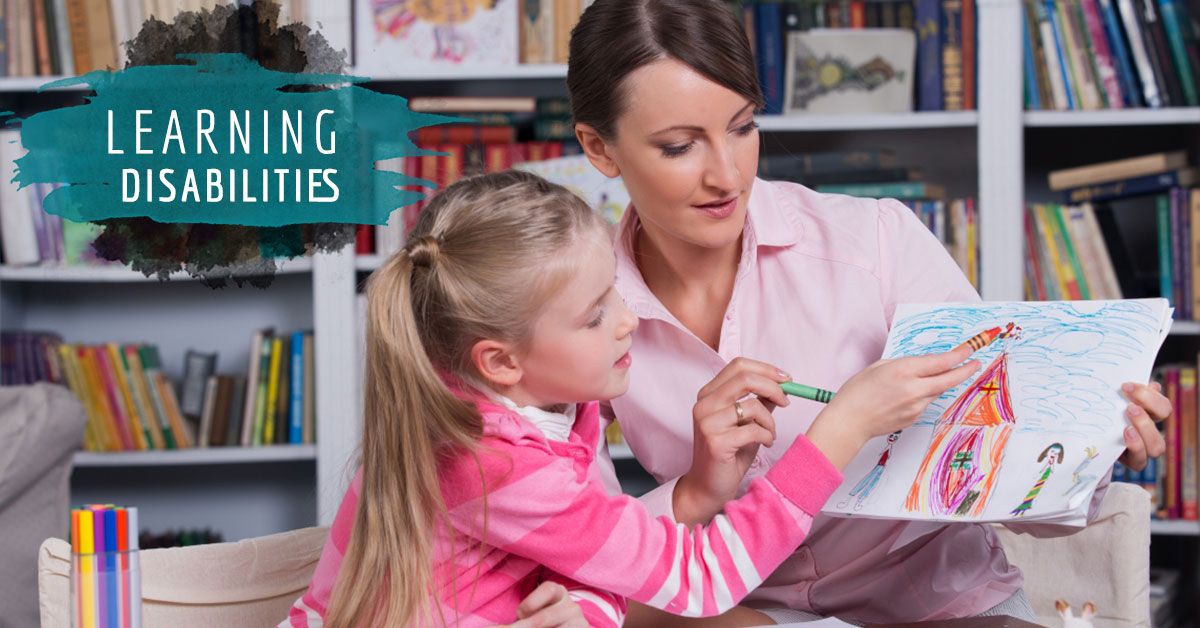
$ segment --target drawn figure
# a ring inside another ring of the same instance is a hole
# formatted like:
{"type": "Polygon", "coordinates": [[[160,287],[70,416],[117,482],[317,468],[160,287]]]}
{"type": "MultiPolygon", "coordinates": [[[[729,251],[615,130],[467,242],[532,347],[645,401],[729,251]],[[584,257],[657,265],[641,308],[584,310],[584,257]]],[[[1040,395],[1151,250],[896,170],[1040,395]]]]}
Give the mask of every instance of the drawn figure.
{"type": "Polygon", "coordinates": [[[1093,480],[1097,479],[1098,476],[1094,474],[1084,476],[1083,472],[1089,467],[1092,460],[1098,456],[1099,452],[1097,448],[1089,446],[1085,448],[1086,457],[1076,468],[1072,474],[1072,486],[1063,494],[1070,499],[1075,494],[1082,490],[1085,486],[1093,480]]]}
{"type": "MultiPolygon", "coordinates": [[[[939,418],[935,425],[933,437],[906,499],[905,508],[910,512],[918,511],[937,516],[951,515],[977,517],[983,513],[995,483],[1007,442],[1016,423],[1010,397],[1007,370],[1007,351],[1000,354],[939,418]]],[[[1013,327],[1009,323],[1001,337],[1013,337],[1013,327]]]]}
{"type": "Polygon", "coordinates": [[[455,29],[455,25],[470,20],[478,10],[494,9],[498,0],[371,0],[376,32],[398,39],[405,38],[410,28],[418,21],[432,24],[436,43],[435,59],[456,62],[461,62],[470,51],[472,44],[468,36],[455,29]]]}
{"type": "Polygon", "coordinates": [[[1064,457],[1064,447],[1059,443],[1051,443],[1039,456],[1037,461],[1044,463],[1036,481],[1023,500],[1010,514],[1017,516],[1022,516],[1031,509],[1034,501],[1053,472],[1054,466],[1062,462],[1064,457]]]}
{"type": "Polygon", "coordinates": [[[893,447],[900,435],[900,431],[895,431],[887,437],[887,444],[876,464],[855,486],[850,492],[846,500],[839,502],[837,506],[840,509],[846,509],[851,498],[858,497],[855,501],[854,510],[861,510],[865,501],[877,486],[880,479],[890,458],[893,447]]]}

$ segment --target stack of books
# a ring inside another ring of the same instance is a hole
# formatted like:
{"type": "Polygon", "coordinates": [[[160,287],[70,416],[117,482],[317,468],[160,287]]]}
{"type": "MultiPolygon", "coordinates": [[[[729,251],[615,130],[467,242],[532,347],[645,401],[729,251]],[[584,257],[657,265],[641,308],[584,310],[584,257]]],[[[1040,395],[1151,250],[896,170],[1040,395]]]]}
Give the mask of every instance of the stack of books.
{"type": "Polygon", "coordinates": [[[1142,486],[1151,494],[1153,502],[1153,516],[1158,520],[1200,520],[1198,504],[1200,497],[1200,468],[1197,461],[1199,442],[1198,429],[1197,366],[1193,363],[1161,366],[1155,371],[1155,379],[1163,386],[1163,391],[1173,405],[1173,414],[1161,425],[1167,448],[1164,456],[1151,460],[1144,470],[1136,472],[1119,464],[1114,469],[1113,480],[1136,483],[1142,486]]]}
{"type": "MultiPolygon", "coordinates": [[[[579,154],[581,150],[575,138],[569,103],[566,98],[472,97],[418,98],[409,100],[410,110],[464,118],[463,123],[424,127],[411,136],[418,146],[435,154],[380,160],[380,167],[434,183],[439,190],[466,176],[505,170],[517,165],[579,154]]],[[[394,212],[387,225],[359,225],[356,236],[356,254],[388,256],[401,248],[421,211],[432,197],[428,188],[405,185],[405,189],[427,193],[429,197],[394,212]]],[[[401,152],[394,146],[380,144],[379,149],[386,155],[401,152]]]]}
{"type": "Polygon", "coordinates": [[[1197,73],[1200,69],[1200,54],[1195,23],[1185,0],[1024,0],[1024,91],[1026,108],[1053,110],[1146,107],[1200,106],[1197,73]]]}
{"type": "Polygon", "coordinates": [[[1174,305],[1176,319],[1193,320],[1200,311],[1200,274],[1194,252],[1200,245],[1200,229],[1192,229],[1193,221],[1200,225],[1200,191],[1186,187],[1200,180],[1196,170],[1189,165],[1186,151],[1153,154],[1054,171],[1049,174],[1049,188],[1061,195],[1063,204],[1035,204],[1028,208],[1026,224],[1026,297],[1037,300],[1117,298],[1158,296],[1166,298],[1174,305]],[[1117,213],[1141,213],[1156,226],[1157,263],[1152,273],[1140,272],[1134,261],[1117,213]]]}

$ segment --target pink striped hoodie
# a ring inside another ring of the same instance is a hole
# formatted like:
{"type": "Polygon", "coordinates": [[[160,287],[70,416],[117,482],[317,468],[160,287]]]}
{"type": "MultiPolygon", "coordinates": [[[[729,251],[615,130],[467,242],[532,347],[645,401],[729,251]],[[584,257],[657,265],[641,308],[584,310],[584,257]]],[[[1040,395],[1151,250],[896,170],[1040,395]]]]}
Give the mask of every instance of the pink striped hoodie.
{"type": "MultiPolygon", "coordinates": [[[[493,403],[475,399],[485,425],[479,455],[487,491],[487,530],[483,529],[480,471],[472,457],[464,453],[437,470],[457,541],[455,553],[444,530],[435,539],[435,579],[443,584],[436,599],[449,624],[467,627],[512,623],[519,602],[545,579],[564,583],[592,626],[620,626],[626,610],[625,597],[684,616],[716,616],[737,604],[800,545],[822,505],[842,480],[841,474],[807,438],[800,436],[777,463],[707,525],[690,527],[664,516],[652,517],[638,499],[608,493],[593,456],[601,438],[599,408],[595,402],[578,405],[576,421],[566,442],[551,441],[519,414],[493,403]]],[[[343,499],[310,586],[280,626],[321,627],[339,567],[351,536],[361,484],[361,469],[343,499]]]]}

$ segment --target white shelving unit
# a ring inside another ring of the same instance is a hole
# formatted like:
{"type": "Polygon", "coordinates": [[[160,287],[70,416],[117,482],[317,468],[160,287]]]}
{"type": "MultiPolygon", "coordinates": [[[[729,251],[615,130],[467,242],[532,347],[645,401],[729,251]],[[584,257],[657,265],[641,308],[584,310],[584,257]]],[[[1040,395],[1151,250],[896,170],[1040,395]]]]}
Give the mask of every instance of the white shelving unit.
{"type": "MultiPolygon", "coordinates": [[[[198,298],[203,287],[187,281],[192,290],[160,285],[126,269],[0,268],[0,329],[34,329],[50,323],[70,341],[123,340],[160,342],[167,329],[148,329],[139,312],[128,310],[124,327],[138,326],[133,336],[117,337],[113,325],[95,325],[84,312],[43,321],[30,318],[29,307],[36,313],[64,304],[91,309],[96,300],[133,300],[148,307],[158,298],[183,298],[161,310],[210,319],[194,322],[197,347],[205,348],[210,337],[230,337],[232,359],[227,362],[222,349],[222,370],[237,368],[252,329],[270,324],[284,329],[306,321],[316,332],[317,446],[145,454],[78,454],[79,475],[122,470],[180,475],[188,483],[218,469],[237,479],[236,472],[253,467],[256,478],[278,467],[283,497],[266,506],[274,511],[257,523],[240,526],[226,538],[249,536],[272,524],[281,529],[331,522],[353,470],[362,405],[358,396],[355,297],[362,273],[376,269],[382,260],[376,256],[355,257],[352,245],[340,252],[286,263],[275,281],[288,285],[284,302],[273,309],[262,304],[279,298],[274,292],[255,293],[253,288],[230,288],[220,292],[240,291],[237,299],[198,298]],[[170,291],[170,297],[145,296],[156,290],[170,291]],[[78,286],[85,297],[72,297],[78,286]]],[[[899,148],[925,161],[960,165],[974,161],[973,173],[959,180],[978,200],[981,240],[981,290],[985,300],[1023,299],[1023,217],[1027,180],[1026,134],[1080,127],[1134,128],[1179,125],[1194,137],[1200,137],[1200,109],[1045,112],[1023,112],[1021,43],[1022,9],[1020,0],[978,0],[978,111],[861,115],[759,116],[763,134],[794,134],[878,145],[901,141],[899,148]]],[[[505,84],[506,93],[522,94],[522,85],[564,79],[565,65],[445,68],[429,66],[370,78],[376,83],[505,84]]],[[[0,79],[0,98],[4,92],[32,92],[52,77],[0,79]]],[[[335,24],[330,40],[343,47],[350,42],[348,14],[337,20],[326,17],[325,25],[335,24]]],[[[1199,534],[1196,524],[1153,522],[1155,534],[1199,534]]],[[[254,510],[266,489],[254,489],[221,507],[254,510]]],[[[152,495],[160,502],[140,504],[147,521],[155,508],[177,505],[165,492],[152,495]]],[[[1176,323],[1176,336],[1200,336],[1200,323],[1176,323]]],[[[628,447],[616,447],[614,458],[632,458],[628,447]]],[[[181,353],[163,351],[165,360],[181,361],[181,353]]],[[[206,499],[226,498],[196,489],[206,499]]]]}

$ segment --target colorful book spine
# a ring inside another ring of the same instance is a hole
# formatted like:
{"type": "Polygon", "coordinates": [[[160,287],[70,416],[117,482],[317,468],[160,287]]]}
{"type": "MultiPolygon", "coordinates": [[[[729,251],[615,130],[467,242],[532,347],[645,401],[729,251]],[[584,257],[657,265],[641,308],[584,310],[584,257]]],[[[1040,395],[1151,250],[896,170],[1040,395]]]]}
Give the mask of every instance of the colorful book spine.
{"type": "Polygon", "coordinates": [[[304,385],[304,332],[297,331],[292,334],[290,342],[291,359],[290,364],[290,374],[288,424],[289,429],[288,440],[289,444],[299,444],[303,442],[303,402],[306,391],[304,385]]]}
{"type": "Polygon", "coordinates": [[[941,37],[943,110],[952,111],[962,110],[965,106],[964,87],[964,76],[962,40],[962,0],[942,0],[941,9],[941,37]]]}
{"type": "Polygon", "coordinates": [[[1158,231],[1158,251],[1160,283],[1160,297],[1171,299],[1174,304],[1171,246],[1171,220],[1170,203],[1169,196],[1163,195],[1156,198],[1156,212],[1158,231]]]}
{"type": "Polygon", "coordinates": [[[1147,107],[1156,108],[1164,106],[1164,102],[1155,79],[1154,71],[1142,32],[1135,3],[1140,0],[1116,0],[1121,19],[1128,41],[1130,53],[1134,64],[1142,91],[1142,97],[1147,107]]]}
{"type": "Polygon", "coordinates": [[[1178,0],[1159,0],[1160,17],[1166,40],[1183,95],[1185,105],[1190,106],[1200,106],[1200,97],[1198,97],[1195,72],[1199,69],[1191,66],[1184,33],[1191,30],[1185,9],[1178,0]]]}
{"type": "Polygon", "coordinates": [[[765,101],[764,114],[781,114],[783,110],[784,92],[784,45],[782,37],[782,19],[780,2],[760,2],[754,4],[755,18],[756,50],[760,83],[765,101]]]}
{"type": "Polygon", "coordinates": [[[1197,440],[1198,433],[1197,398],[1197,372],[1195,367],[1185,367],[1180,370],[1179,381],[1181,402],[1180,409],[1181,448],[1182,456],[1180,465],[1181,481],[1181,515],[1183,519],[1198,520],[1200,513],[1198,509],[1198,491],[1197,440]]]}
{"type": "Polygon", "coordinates": [[[917,49],[917,108],[921,111],[934,111],[941,110],[943,103],[942,57],[940,29],[941,25],[940,8],[941,4],[940,0],[915,0],[915,16],[918,40],[917,49]]]}
{"type": "Polygon", "coordinates": [[[1081,7],[1085,21],[1088,37],[1101,92],[1105,99],[1106,106],[1111,109],[1124,109],[1124,103],[1115,56],[1111,49],[1105,29],[1098,0],[1081,0],[1081,7]]]}

